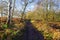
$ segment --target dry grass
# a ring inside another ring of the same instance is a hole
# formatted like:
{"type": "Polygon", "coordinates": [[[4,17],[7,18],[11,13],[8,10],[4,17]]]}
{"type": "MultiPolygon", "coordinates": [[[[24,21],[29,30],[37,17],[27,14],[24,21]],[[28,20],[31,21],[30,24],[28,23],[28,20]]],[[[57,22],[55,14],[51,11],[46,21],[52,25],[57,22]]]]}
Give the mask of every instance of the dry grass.
{"type": "MultiPolygon", "coordinates": [[[[42,31],[44,36],[44,38],[48,40],[47,37],[48,35],[49,39],[52,37],[52,39],[51,40],[59,40],[60,38],[60,30],[59,32],[60,29],[57,29],[50,26],[50,24],[54,25],[55,24],[60,27],[60,22],[48,22],[48,24],[43,22],[39,21],[32,20],[31,22],[38,31],[42,31]]],[[[16,28],[13,28],[14,31],[17,27],[17,30],[20,29],[24,28],[21,26],[25,26],[24,25],[21,21],[20,23],[20,19],[18,18],[14,18],[12,19],[14,24],[16,28]]],[[[0,19],[0,23],[2,20],[2,24],[4,22],[8,22],[6,20],[8,19],[3,17],[1,18],[0,19]]],[[[10,30],[12,29],[5,29],[5,33],[10,34],[10,30]]],[[[1,32],[0,31],[0,33],[1,33],[1,32]]]]}

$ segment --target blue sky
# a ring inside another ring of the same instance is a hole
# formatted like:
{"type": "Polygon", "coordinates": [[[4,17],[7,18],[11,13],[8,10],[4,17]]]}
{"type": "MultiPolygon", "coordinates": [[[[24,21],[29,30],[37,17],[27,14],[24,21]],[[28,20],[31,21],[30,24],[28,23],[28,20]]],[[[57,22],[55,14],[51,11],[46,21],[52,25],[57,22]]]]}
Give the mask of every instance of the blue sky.
{"type": "MultiPolygon", "coordinates": [[[[28,5],[26,10],[33,10],[35,6],[38,1],[39,0],[35,0],[34,2],[28,5]]],[[[21,10],[22,9],[21,2],[20,0],[16,0],[16,5],[15,5],[18,10],[21,10]]],[[[57,5],[58,3],[59,7],[58,9],[60,9],[60,0],[58,0],[58,1],[57,5]]],[[[54,0],[55,4],[57,2],[57,0],[54,0]]],[[[3,1],[8,1],[6,0],[5,0],[3,1]]],[[[2,0],[0,0],[0,1],[1,1],[2,0]]],[[[13,1],[14,0],[12,0],[12,1],[13,1]]]]}
{"type": "MultiPolygon", "coordinates": [[[[27,5],[27,9],[25,10],[33,10],[36,4],[37,0],[36,0],[32,3],[27,5]]],[[[22,9],[21,2],[20,0],[16,0],[16,6],[18,10],[22,9]]]]}
{"type": "MultiPolygon", "coordinates": [[[[33,10],[35,6],[38,1],[39,0],[35,0],[34,2],[28,5],[26,10],[33,10]]],[[[16,0],[16,6],[18,10],[22,9],[22,7],[20,3],[22,2],[20,0],[16,0]]],[[[58,0],[58,3],[57,0],[53,0],[59,7],[58,9],[60,9],[60,4],[60,0],[58,0]]]]}

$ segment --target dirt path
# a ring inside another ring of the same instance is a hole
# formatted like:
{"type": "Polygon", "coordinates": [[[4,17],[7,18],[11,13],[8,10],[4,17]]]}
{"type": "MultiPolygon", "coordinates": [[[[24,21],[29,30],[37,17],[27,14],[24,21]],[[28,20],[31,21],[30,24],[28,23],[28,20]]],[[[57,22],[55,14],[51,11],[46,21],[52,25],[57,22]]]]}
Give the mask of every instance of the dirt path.
{"type": "Polygon", "coordinates": [[[44,38],[42,34],[40,33],[42,32],[37,31],[34,27],[30,21],[26,21],[25,23],[26,23],[25,27],[26,31],[24,34],[24,40],[44,40],[44,38]]]}

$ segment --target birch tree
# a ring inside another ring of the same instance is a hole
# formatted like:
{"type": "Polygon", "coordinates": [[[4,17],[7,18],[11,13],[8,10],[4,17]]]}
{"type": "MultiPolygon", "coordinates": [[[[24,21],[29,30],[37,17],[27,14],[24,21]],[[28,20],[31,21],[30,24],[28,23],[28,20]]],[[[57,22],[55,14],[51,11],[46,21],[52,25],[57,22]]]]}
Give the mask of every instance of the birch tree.
{"type": "Polygon", "coordinates": [[[9,9],[8,14],[9,14],[8,17],[8,23],[7,21],[8,27],[11,27],[11,23],[12,13],[12,0],[9,0],[9,2],[8,6],[9,4],[8,9],[9,9]]]}

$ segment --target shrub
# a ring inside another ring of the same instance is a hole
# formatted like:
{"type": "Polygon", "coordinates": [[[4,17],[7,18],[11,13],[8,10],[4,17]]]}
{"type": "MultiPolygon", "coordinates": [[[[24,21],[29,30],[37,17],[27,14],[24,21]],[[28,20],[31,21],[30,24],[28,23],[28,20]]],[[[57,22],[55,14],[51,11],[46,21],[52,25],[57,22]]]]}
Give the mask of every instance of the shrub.
{"type": "Polygon", "coordinates": [[[2,27],[4,29],[8,28],[7,25],[8,24],[3,24],[2,27]]]}

